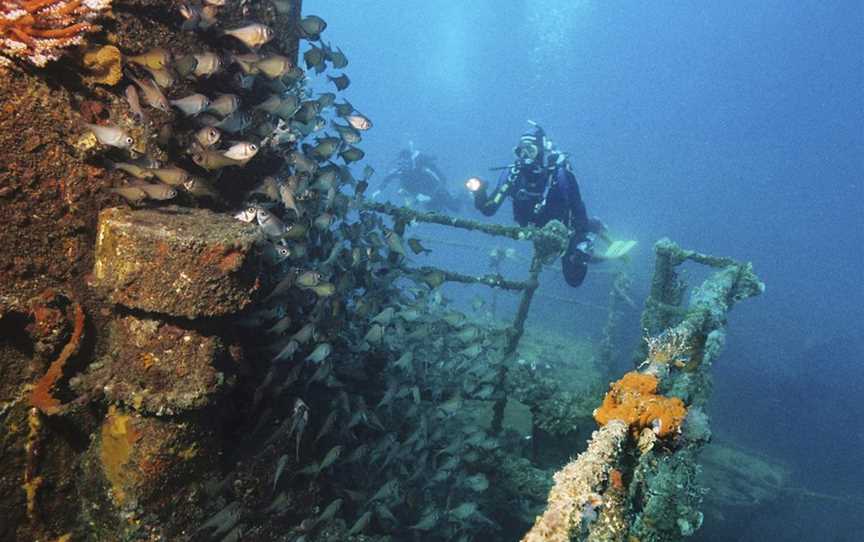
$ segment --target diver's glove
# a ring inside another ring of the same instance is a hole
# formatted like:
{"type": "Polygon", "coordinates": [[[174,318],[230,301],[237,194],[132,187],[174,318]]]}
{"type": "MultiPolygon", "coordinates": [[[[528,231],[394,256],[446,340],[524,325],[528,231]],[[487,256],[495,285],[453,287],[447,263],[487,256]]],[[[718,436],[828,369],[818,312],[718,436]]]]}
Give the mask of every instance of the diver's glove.
{"type": "Polygon", "coordinates": [[[487,183],[476,177],[472,177],[466,181],[465,186],[474,196],[474,204],[477,209],[480,209],[484,206],[488,199],[487,188],[487,183]]]}

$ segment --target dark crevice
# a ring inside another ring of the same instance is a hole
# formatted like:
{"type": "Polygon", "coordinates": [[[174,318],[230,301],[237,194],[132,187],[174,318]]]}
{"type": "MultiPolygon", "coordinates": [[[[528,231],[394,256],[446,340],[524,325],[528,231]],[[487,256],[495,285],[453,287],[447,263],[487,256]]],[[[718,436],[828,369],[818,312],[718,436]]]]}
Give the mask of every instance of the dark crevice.
{"type": "Polygon", "coordinates": [[[11,346],[23,355],[29,358],[33,358],[34,354],[32,341],[29,335],[26,331],[26,327],[33,321],[28,314],[16,311],[11,311],[0,316],[0,344],[5,343],[11,346]]]}

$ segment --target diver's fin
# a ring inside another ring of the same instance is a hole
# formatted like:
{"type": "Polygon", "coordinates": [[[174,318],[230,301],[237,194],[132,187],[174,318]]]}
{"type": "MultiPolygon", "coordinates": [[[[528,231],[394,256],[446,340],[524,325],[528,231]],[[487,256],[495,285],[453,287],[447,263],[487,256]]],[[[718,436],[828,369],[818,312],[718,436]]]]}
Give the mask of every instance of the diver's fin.
{"type": "Polygon", "coordinates": [[[626,241],[614,241],[607,249],[602,257],[605,259],[619,259],[627,256],[632,249],[637,245],[637,241],[633,240],[628,240],[626,241]]]}

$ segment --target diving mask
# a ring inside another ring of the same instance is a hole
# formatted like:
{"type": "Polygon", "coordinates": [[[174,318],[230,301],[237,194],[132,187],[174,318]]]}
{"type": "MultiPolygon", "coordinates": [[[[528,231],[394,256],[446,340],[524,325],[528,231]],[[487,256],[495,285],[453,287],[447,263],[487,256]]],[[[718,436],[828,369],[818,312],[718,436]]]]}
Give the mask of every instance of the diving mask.
{"type": "Polygon", "coordinates": [[[523,139],[514,149],[514,153],[517,158],[524,163],[529,164],[534,162],[539,154],[539,149],[536,143],[523,139]]]}

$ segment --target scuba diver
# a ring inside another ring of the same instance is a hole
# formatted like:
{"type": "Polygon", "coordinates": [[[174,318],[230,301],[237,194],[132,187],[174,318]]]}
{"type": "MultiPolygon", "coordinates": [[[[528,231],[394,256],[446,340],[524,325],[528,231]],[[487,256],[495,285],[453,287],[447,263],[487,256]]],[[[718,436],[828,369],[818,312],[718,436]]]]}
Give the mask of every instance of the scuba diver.
{"type": "Polygon", "coordinates": [[[413,142],[409,142],[409,148],[399,152],[393,169],[387,174],[378,190],[373,194],[373,198],[385,189],[394,179],[400,183],[399,194],[406,194],[411,198],[407,203],[416,203],[421,204],[430,210],[442,212],[446,211],[457,212],[461,209],[461,201],[450,193],[446,187],[447,183],[443,173],[437,166],[435,157],[414,149],[413,142]]]}
{"type": "Polygon", "coordinates": [[[475,177],[468,180],[465,185],[474,195],[474,206],[486,216],[494,215],[508,196],[512,198],[514,220],[521,226],[531,225],[542,227],[552,220],[558,220],[570,229],[571,233],[568,246],[562,257],[562,269],[565,280],[572,287],[580,287],[586,275],[588,262],[595,261],[622,258],[636,245],[635,241],[613,241],[608,237],[605,225],[597,218],[589,218],[576,180],[566,155],[555,147],[539,125],[530,121],[532,129],[522,135],[514,151],[516,161],[502,171],[497,185],[492,194],[487,194],[486,182],[475,177]],[[599,237],[610,245],[603,255],[595,254],[595,241],[599,237]]]}

